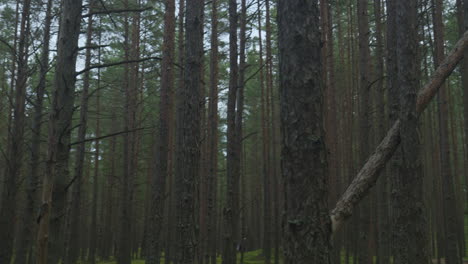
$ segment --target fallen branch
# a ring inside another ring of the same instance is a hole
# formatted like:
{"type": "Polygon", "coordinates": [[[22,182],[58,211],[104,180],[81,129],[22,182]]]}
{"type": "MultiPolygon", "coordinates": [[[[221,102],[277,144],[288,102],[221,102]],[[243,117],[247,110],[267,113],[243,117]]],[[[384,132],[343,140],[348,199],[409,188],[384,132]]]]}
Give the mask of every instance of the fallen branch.
{"type": "MultiPolygon", "coordinates": [[[[369,192],[371,188],[375,185],[380,173],[390,159],[400,143],[400,122],[398,119],[388,132],[386,136],[379,145],[374,152],[368,159],[362,168],[337,203],[335,208],[331,211],[332,233],[335,233],[352,214],[354,208],[369,192]]],[[[446,79],[453,71],[463,57],[464,51],[468,45],[468,30],[457,43],[451,52],[437,69],[431,78],[429,82],[418,94],[416,109],[418,114],[420,115],[438,91],[446,79]]]]}

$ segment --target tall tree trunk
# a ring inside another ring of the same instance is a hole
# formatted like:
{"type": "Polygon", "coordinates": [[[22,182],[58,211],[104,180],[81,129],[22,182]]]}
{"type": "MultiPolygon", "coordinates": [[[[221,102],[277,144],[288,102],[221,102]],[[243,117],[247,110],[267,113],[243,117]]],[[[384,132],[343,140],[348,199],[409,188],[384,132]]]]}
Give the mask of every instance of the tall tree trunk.
{"type": "MultiPolygon", "coordinates": [[[[386,122],[385,113],[385,94],[383,78],[384,78],[384,44],[382,32],[382,5],[380,0],[374,0],[374,14],[376,26],[376,77],[378,80],[376,84],[375,101],[377,114],[376,115],[377,126],[376,131],[376,142],[379,142],[385,135],[386,122]]],[[[378,235],[378,250],[377,255],[379,264],[389,264],[389,249],[390,245],[389,241],[389,222],[387,180],[386,174],[378,183],[378,200],[377,211],[378,225],[377,229],[378,235]]],[[[387,171],[383,172],[385,175],[387,171]]]]}
{"type": "MultiPolygon", "coordinates": [[[[447,90],[447,86],[445,83],[439,92],[437,100],[438,106],[439,136],[440,157],[443,200],[443,213],[445,220],[446,243],[445,244],[445,255],[446,263],[451,264],[455,264],[460,263],[460,249],[457,242],[457,229],[456,200],[453,179],[454,176],[451,172],[449,146],[449,135],[447,90]]],[[[438,67],[442,62],[445,56],[444,45],[444,29],[442,13],[443,11],[443,5],[442,0],[434,0],[433,18],[434,28],[434,40],[435,44],[434,59],[435,66],[438,67]]]]}
{"type": "Polygon", "coordinates": [[[227,109],[227,165],[226,169],[227,177],[226,206],[223,210],[224,222],[224,243],[223,264],[236,264],[236,247],[238,242],[239,222],[239,191],[240,169],[240,158],[237,147],[236,124],[235,125],[236,111],[236,107],[238,84],[238,36],[237,38],[238,23],[237,0],[229,0],[229,85],[227,109]]]}
{"type": "Polygon", "coordinates": [[[187,264],[191,263],[195,260],[194,229],[195,227],[193,198],[195,198],[194,189],[195,180],[199,171],[200,156],[200,92],[202,67],[203,45],[203,21],[204,1],[200,0],[186,0],[185,48],[184,84],[183,89],[179,89],[177,99],[176,160],[175,174],[176,178],[178,206],[177,234],[179,243],[178,248],[178,255],[177,262],[180,264],[187,264]]]}
{"type": "Polygon", "coordinates": [[[7,158],[4,173],[4,178],[3,191],[1,192],[0,207],[0,237],[2,237],[0,244],[0,263],[10,263],[11,258],[13,251],[13,245],[14,237],[17,195],[20,181],[19,180],[23,157],[25,118],[26,88],[28,77],[28,58],[29,42],[28,44],[30,21],[29,23],[31,0],[24,0],[21,16],[20,33],[18,44],[17,56],[18,70],[15,82],[15,90],[13,111],[14,117],[12,121],[12,127],[8,130],[7,143],[7,158]]]}
{"type": "Polygon", "coordinates": [[[49,63],[50,32],[52,17],[53,0],[48,0],[45,14],[43,43],[42,52],[40,60],[40,77],[36,92],[36,97],[32,122],[31,154],[28,173],[26,177],[27,193],[26,206],[22,216],[23,220],[23,227],[18,235],[18,249],[15,258],[15,263],[20,264],[26,263],[29,250],[31,258],[30,256],[29,262],[32,263],[33,256],[31,248],[32,246],[32,238],[35,230],[34,219],[37,202],[37,191],[39,184],[39,173],[41,150],[41,134],[43,110],[43,100],[46,88],[46,76],[48,72],[49,63]]]}
{"type": "MultiPolygon", "coordinates": [[[[132,241],[133,233],[136,229],[132,222],[134,211],[133,205],[134,191],[134,184],[136,177],[136,168],[135,157],[137,154],[137,137],[135,129],[137,125],[137,106],[139,78],[139,63],[132,63],[125,66],[124,88],[125,90],[125,108],[126,112],[125,117],[125,131],[133,131],[124,134],[124,145],[123,152],[124,159],[123,163],[124,169],[122,184],[121,207],[121,218],[120,222],[121,226],[119,248],[119,252],[120,256],[118,260],[118,264],[130,264],[132,256],[132,241]]],[[[134,61],[139,59],[139,50],[140,18],[139,14],[135,14],[132,18],[132,24],[130,40],[128,40],[129,34],[129,29],[128,22],[125,23],[125,51],[126,60],[132,60],[134,61]]],[[[128,10],[128,0],[124,2],[128,10]]]]}
{"type": "MultiPolygon", "coordinates": [[[[80,241],[79,225],[81,216],[80,210],[82,201],[83,172],[86,148],[85,139],[87,130],[88,112],[88,102],[90,83],[90,73],[89,71],[84,74],[83,81],[83,88],[81,92],[80,113],[80,121],[77,141],[81,142],[77,147],[77,151],[75,165],[75,171],[73,180],[72,190],[70,214],[69,218],[68,235],[66,239],[66,244],[64,262],[66,264],[74,264],[78,259],[80,249],[78,241],[80,241]]],[[[93,24],[93,18],[91,15],[88,19],[87,34],[86,46],[89,47],[92,45],[93,24]]],[[[91,65],[91,48],[86,48],[85,68],[89,68],[91,65]]],[[[94,9],[92,0],[90,3],[90,10],[94,9]]]]}
{"type": "Polygon", "coordinates": [[[305,2],[297,0],[280,0],[278,5],[279,39],[281,117],[283,134],[282,151],[282,172],[285,183],[285,192],[286,202],[285,206],[286,216],[284,223],[284,240],[285,263],[289,264],[316,263],[330,263],[330,222],[327,201],[328,195],[327,164],[323,122],[323,92],[320,80],[321,76],[321,36],[319,28],[319,9],[316,1],[305,2]]]}
{"type": "Polygon", "coordinates": [[[161,92],[159,126],[159,137],[158,144],[155,156],[155,166],[153,174],[151,193],[150,222],[150,231],[148,245],[148,250],[146,259],[148,264],[154,264],[159,263],[161,247],[160,243],[161,239],[161,233],[164,216],[164,209],[166,189],[166,180],[168,176],[169,135],[169,122],[171,113],[170,110],[172,104],[170,95],[174,84],[175,38],[175,0],[166,0],[165,3],[163,57],[161,68],[162,69],[161,78],[161,92]]]}
{"type": "Polygon", "coordinates": [[[262,165],[263,187],[263,237],[262,246],[263,254],[267,263],[269,263],[271,256],[271,227],[270,186],[270,174],[269,172],[270,168],[268,156],[269,155],[268,142],[268,116],[266,104],[266,92],[264,66],[268,63],[264,63],[263,54],[262,22],[262,9],[260,0],[257,1],[258,9],[257,7],[258,17],[259,51],[259,68],[260,66],[259,76],[261,95],[260,103],[261,113],[262,146],[262,165]]]}
{"type": "Polygon", "coordinates": [[[206,263],[216,264],[217,222],[217,189],[218,167],[218,100],[219,64],[218,60],[219,52],[218,27],[218,0],[212,0],[211,21],[211,33],[210,78],[210,89],[209,96],[208,119],[208,156],[209,160],[208,171],[208,184],[207,197],[208,201],[207,220],[208,220],[207,233],[208,238],[207,243],[208,246],[206,263]]]}
{"type": "Polygon", "coordinates": [[[398,174],[392,177],[393,187],[392,195],[393,201],[394,229],[394,263],[429,263],[427,217],[424,203],[423,188],[423,173],[420,155],[420,142],[418,128],[418,114],[416,110],[419,72],[417,26],[417,2],[399,0],[396,5],[397,43],[397,62],[398,74],[397,83],[399,91],[399,115],[401,124],[400,128],[401,146],[401,163],[398,174]]]}
{"type": "MultiPolygon", "coordinates": [[[[468,118],[466,118],[468,115],[468,51],[465,51],[464,59],[462,63],[462,85],[463,93],[464,119],[464,126],[465,148],[465,165],[468,164],[468,118]]],[[[463,36],[463,33],[468,30],[468,0],[463,0],[463,26],[460,33],[460,37],[463,36]]],[[[468,169],[466,169],[464,174],[465,178],[465,188],[468,188],[468,169]]],[[[468,204],[468,192],[466,192],[466,200],[468,204]]]]}
{"type": "MultiPolygon", "coordinates": [[[[63,221],[63,213],[65,196],[64,196],[68,174],[69,147],[74,100],[75,80],[76,80],[75,69],[78,46],[78,39],[80,31],[82,0],[64,0],[62,5],[60,29],[58,43],[55,77],[55,89],[53,95],[53,100],[49,123],[48,154],[45,175],[43,182],[42,202],[40,214],[38,220],[39,226],[36,249],[37,257],[36,264],[42,264],[53,263],[48,260],[48,242],[56,237],[60,232],[63,221]],[[52,227],[49,233],[49,226],[53,226],[52,227]]],[[[53,246],[50,250],[55,250],[60,247],[53,246]]],[[[54,254],[60,254],[63,252],[51,252],[54,254]]],[[[50,241],[56,244],[61,241],[50,241]]]]}
{"type": "MultiPolygon", "coordinates": [[[[96,140],[95,143],[94,168],[94,173],[92,189],[92,197],[91,216],[91,220],[89,238],[89,247],[88,264],[96,264],[96,255],[98,235],[99,235],[98,231],[97,222],[98,201],[99,179],[100,147],[100,140],[96,140]]],[[[98,81],[96,89],[96,128],[95,132],[96,134],[96,138],[100,138],[101,134],[100,119],[100,75],[98,75],[98,81]]]]}
{"type": "MultiPolygon", "coordinates": [[[[370,141],[369,137],[370,131],[370,110],[371,100],[370,96],[371,82],[369,37],[370,33],[368,17],[368,0],[357,0],[357,15],[359,38],[359,149],[359,164],[364,164],[370,151],[370,141]]],[[[371,237],[371,208],[370,199],[368,198],[362,201],[360,205],[359,236],[359,247],[358,258],[360,263],[372,264],[371,237]]]]}

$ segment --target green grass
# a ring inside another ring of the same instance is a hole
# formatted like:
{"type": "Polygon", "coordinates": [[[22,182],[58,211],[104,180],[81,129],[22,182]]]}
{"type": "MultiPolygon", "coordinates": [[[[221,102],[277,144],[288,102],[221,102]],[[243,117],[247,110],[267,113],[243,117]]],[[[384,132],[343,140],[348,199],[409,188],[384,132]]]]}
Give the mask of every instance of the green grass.
{"type": "MultiPolygon", "coordinates": [[[[264,259],[262,255],[262,250],[257,250],[253,251],[247,252],[244,255],[244,264],[264,264],[264,259]]],[[[96,263],[101,264],[116,264],[116,261],[99,261],[96,263]]],[[[133,259],[132,264],[145,264],[145,260],[134,260],[133,259]]],[[[221,257],[218,257],[217,260],[218,263],[221,263],[222,260],[221,257]]],[[[162,258],[161,263],[164,263],[164,258],[162,258]]],[[[240,254],[238,257],[238,262],[240,259],[240,254]]]]}

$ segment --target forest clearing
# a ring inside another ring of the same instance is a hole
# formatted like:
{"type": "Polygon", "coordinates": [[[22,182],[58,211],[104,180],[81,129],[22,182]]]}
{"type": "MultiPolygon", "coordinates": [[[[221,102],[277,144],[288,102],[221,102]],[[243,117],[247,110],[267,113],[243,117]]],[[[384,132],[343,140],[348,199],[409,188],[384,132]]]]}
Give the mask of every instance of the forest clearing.
{"type": "Polygon", "coordinates": [[[460,264],[468,262],[468,0],[0,0],[0,264],[218,264],[245,264],[460,264]]]}

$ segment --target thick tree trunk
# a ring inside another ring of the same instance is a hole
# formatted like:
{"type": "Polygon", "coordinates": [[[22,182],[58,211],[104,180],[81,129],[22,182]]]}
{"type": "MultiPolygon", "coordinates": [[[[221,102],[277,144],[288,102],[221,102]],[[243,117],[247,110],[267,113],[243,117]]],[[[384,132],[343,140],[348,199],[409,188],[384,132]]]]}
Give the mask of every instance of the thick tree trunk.
{"type": "MultiPolygon", "coordinates": [[[[62,4],[61,22],[58,43],[55,77],[55,89],[53,95],[53,100],[49,123],[48,154],[45,175],[43,182],[42,201],[40,214],[38,219],[39,227],[37,241],[36,252],[37,256],[36,263],[41,264],[54,263],[49,261],[48,256],[48,242],[56,237],[60,232],[63,221],[63,213],[64,206],[66,181],[68,180],[68,167],[70,135],[72,127],[71,123],[73,111],[75,83],[76,78],[75,73],[75,68],[78,46],[78,39],[80,31],[82,0],[64,0],[62,4]],[[50,224],[53,228],[49,232],[50,224]],[[55,215],[50,214],[55,211],[55,215]],[[55,235],[51,234],[53,231],[55,235]]],[[[50,241],[55,244],[60,243],[60,241],[50,241]]],[[[50,250],[55,250],[61,246],[54,247],[50,250]]],[[[54,254],[60,254],[63,252],[51,252],[54,254]]]]}
{"type": "Polygon", "coordinates": [[[195,259],[194,230],[195,226],[193,198],[195,198],[194,189],[195,180],[199,171],[200,156],[200,91],[202,67],[203,45],[203,21],[204,1],[200,0],[186,0],[185,48],[184,84],[183,89],[178,90],[176,142],[176,163],[175,172],[177,188],[178,209],[177,224],[177,240],[179,243],[177,252],[178,256],[177,261],[180,264],[187,264],[192,263],[195,259]]]}
{"type": "Polygon", "coordinates": [[[401,163],[398,174],[392,177],[392,196],[394,221],[393,230],[394,252],[394,263],[418,263],[425,264],[430,263],[428,248],[427,223],[427,218],[424,201],[423,188],[423,173],[420,155],[420,143],[418,117],[416,106],[419,70],[417,28],[417,3],[409,1],[397,1],[396,9],[397,39],[397,62],[398,74],[397,83],[399,91],[399,108],[401,148],[401,163]]]}
{"type": "Polygon", "coordinates": [[[321,62],[321,36],[319,28],[319,9],[316,1],[280,0],[278,6],[279,36],[280,82],[281,115],[283,137],[282,156],[282,172],[285,183],[285,202],[284,240],[285,264],[318,263],[330,263],[330,242],[331,224],[328,215],[328,200],[327,163],[323,121],[323,91],[320,79],[322,75],[321,62]]]}
{"type": "MultiPolygon", "coordinates": [[[[462,67],[462,85],[463,91],[464,97],[463,95],[464,115],[464,125],[465,147],[465,165],[468,165],[468,117],[468,101],[468,50],[466,50],[464,56],[462,67]]],[[[463,0],[463,26],[461,30],[461,35],[468,30],[468,0],[463,0]]],[[[465,169],[465,188],[468,188],[468,169],[465,169]]],[[[468,204],[468,192],[466,192],[466,200],[468,204]]]]}
{"type": "MultiPolygon", "coordinates": [[[[333,232],[337,231],[346,219],[348,219],[352,214],[354,207],[368,194],[370,189],[374,186],[379,174],[386,164],[390,159],[400,143],[400,122],[398,119],[388,132],[386,136],[366,162],[340,199],[331,213],[332,223],[332,228],[333,232]]],[[[416,108],[416,112],[419,116],[430,102],[446,79],[453,71],[463,57],[464,52],[468,45],[468,32],[465,32],[463,36],[454,47],[452,51],[444,60],[436,70],[428,83],[422,88],[418,94],[416,108]]]]}

